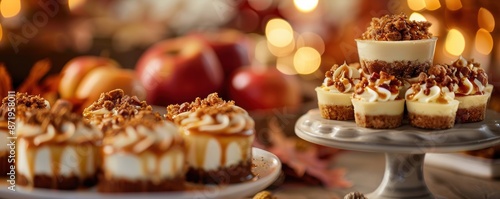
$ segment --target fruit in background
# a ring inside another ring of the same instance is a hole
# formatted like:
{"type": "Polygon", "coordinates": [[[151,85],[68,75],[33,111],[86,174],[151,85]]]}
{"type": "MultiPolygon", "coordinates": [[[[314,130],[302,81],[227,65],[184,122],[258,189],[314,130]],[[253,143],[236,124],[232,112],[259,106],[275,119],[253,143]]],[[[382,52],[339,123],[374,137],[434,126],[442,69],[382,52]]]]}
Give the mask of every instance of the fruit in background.
{"type": "Polygon", "coordinates": [[[212,48],[216,54],[222,68],[224,72],[224,75],[228,80],[231,75],[233,71],[240,67],[244,66],[248,66],[250,63],[250,55],[248,51],[249,47],[249,41],[247,37],[242,33],[236,30],[229,29],[225,29],[216,32],[198,33],[193,34],[199,36],[207,42],[212,48]]]}
{"type": "Polygon", "coordinates": [[[147,92],[147,100],[150,104],[167,106],[166,105],[191,101],[197,97],[205,96],[213,92],[220,91],[223,81],[223,71],[217,58],[213,50],[208,44],[198,37],[194,36],[187,36],[163,41],[151,47],[142,55],[137,64],[136,69],[136,73],[139,79],[144,86],[147,92]]]}
{"type": "Polygon", "coordinates": [[[128,95],[134,95],[141,99],[146,99],[146,92],[144,88],[136,76],[134,71],[129,69],[115,68],[109,68],[101,67],[90,71],[81,81],[75,94],[76,99],[86,99],[82,106],[83,108],[87,107],[99,98],[100,94],[106,92],[116,89],[121,89],[128,95]]]}
{"type": "Polygon", "coordinates": [[[295,76],[291,76],[283,74],[275,68],[249,67],[243,67],[236,70],[232,77],[229,92],[230,97],[237,105],[249,110],[271,111],[272,109],[285,107],[289,108],[292,112],[298,110],[301,100],[301,92],[299,83],[295,76]]]}
{"type": "Polygon", "coordinates": [[[111,68],[118,68],[119,64],[115,61],[111,59],[103,57],[93,56],[82,56],[71,59],[63,68],[61,74],[61,79],[59,85],[59,92],[62,98],[67,99],[75,97],[75,94],[82,79],[92,70],[100,67],[111,68]]]}
{"type": "Polygon", "coordinates": [[[63,67],[61,74],[61,79],[59,85],[59,93],[62,99],[66,99],[74,103],[74,112],[80,112],[93,102],[99,98],[100,94],[117,88],[123,89],[127,95],[134,95],[141,99],[146,99],[146,93],[144,88],[140,83],[133,70],[120,68],[120,65],[115,61],[109,58],[93,56],[81,56],[71,60],[63,67]]]}

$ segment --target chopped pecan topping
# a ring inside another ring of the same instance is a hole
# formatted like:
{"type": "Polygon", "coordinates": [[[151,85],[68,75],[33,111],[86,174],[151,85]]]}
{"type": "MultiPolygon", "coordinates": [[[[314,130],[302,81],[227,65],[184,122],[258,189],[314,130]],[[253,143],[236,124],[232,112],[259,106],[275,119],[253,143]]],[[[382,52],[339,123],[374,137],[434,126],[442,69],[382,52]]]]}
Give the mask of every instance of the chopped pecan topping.
{"type": "Polygon", "coordinates": [[[366,32],[362,33],[362,39],[366,40],[389,41],[415,40],[428,39],[432,37],[432,34],[428,30],[432,23],[424,22],[410,21],[407,16],[403,13],[397,15],[386,15],[380,18],[373,18],[366,32]]]}
{"type": "Polygon", "coordinates": [[[213,93],[208,95],[205,99],[197,98],[191,103],[186,102],[179,104],[170,105],[166,108],[168,113],[164,115],[168,120],[173,121],[175,116],[181,113],[194,111],[196,110],[203,109],[203,113],[208,114],[214,114],[226,112],[228,111],[230,107],[234,106],[234,101],[226,101],[219,97],[217,93],[213,93]]]}

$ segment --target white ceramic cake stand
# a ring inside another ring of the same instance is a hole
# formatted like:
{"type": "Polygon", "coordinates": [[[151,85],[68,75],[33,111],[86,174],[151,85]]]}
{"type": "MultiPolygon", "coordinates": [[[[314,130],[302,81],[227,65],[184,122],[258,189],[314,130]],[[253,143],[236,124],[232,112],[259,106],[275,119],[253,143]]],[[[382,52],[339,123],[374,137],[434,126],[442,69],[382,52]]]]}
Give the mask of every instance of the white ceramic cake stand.
{"type": "Polygon", "coordinates": [[[370,199],[403,198],[437,198],[430,191],[426,185],[423,173],[423,165],[425,153],[442,153],[481,149],[500,143],[500,113],[488,110],[484,121],[475,123],[463,124],[456,124],[454,128],[445,130],[425,130],[412,127],[404,121],[401,127],[394,129],[372,129],[357,127],[354,121],[342,121],[328,120],[321,118],[319,109],[312,109],[297,121],[295,128],[296,134],[304,140],[326,146],[350,150],[386,153],[386,165],[383,180],[375,191],[366,196],[370,199]]]}

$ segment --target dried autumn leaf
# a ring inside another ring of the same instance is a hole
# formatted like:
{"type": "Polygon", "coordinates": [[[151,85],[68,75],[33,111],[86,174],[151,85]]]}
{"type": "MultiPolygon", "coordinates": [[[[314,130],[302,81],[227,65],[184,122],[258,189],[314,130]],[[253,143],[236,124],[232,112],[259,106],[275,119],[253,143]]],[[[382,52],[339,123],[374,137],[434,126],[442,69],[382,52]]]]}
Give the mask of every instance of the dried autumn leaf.
{"type": "Polygon", "coordinates": [[[18,91],[19,92],[26,92],[30,94],[41,94],[41,88],[38,86],[40,81],[47,73],[50,70],[51,66],[49,59],[44,59],[35,63],[30,72],[28,76],[23,83],[19,86],[18,91]]]}
{"type": "Polygon", "coordinates": [[[0,99],[2,99],[7,96],[8,91],[12,91],[12,81],[10,76],[6,68],[3,64],[0,64],[0,99]]]}
{"type": "MultiPolygon", "coordinates": [[[[287,137],[280,127],[276,118],[272,118],[269,122],[269,128],[268,135],[269,140],[272,144],[269,146],[262,145],[258,139],[255,144],[256,147],[262,148],[276,155],[284,165],[284,168],[290,168],[293,172],[292,176],[300,178],[304,181],[311,182],[313,183],[319,181],[324,185],[328,187],[348,187],[352,185],[351,183],[344,179],[345,171],[344,169],[340,169],[330,168],[329,165],[335,156],[336,155],[330,154],[325,156],[321,151],[325,150],[318,145],[307,142],[295,137],[287,137]]],[[[332,150],[332,153],[338,154],[338,150],[332,150]]]]}

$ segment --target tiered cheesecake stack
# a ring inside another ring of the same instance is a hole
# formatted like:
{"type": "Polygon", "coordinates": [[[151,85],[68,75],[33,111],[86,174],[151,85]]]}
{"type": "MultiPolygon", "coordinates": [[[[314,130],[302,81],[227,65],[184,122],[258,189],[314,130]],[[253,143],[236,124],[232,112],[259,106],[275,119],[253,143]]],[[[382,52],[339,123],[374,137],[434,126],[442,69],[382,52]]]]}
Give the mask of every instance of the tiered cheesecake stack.
{"type": "Polygon", "coordinates": [[[381,129],[396,128],[402,125],[403,118],[407,118],[411,126],[426,129],[448,129],[453,127],[455,123],[461,123],[478,122],[484,120],[487,103],[492,91],[493,86],[488,84],[488,79],[485,71],[480,65],[472,60],[466,60],[462,57],[450,64],[434,64],[433,60],[436,40],[428,30],[431,24],[427,22],[410,21],[404,13],[399,15],[387,15],[380,18],[373,18],[369,28],[363,33],[361,38],[356,40],[360,62],[360,66],[343,64],[334,66],[325,73],[325,78],[321,86],[317,87],[318,104],[323,118],[333,120],[355,120],[357,126],[381,129]]]}

